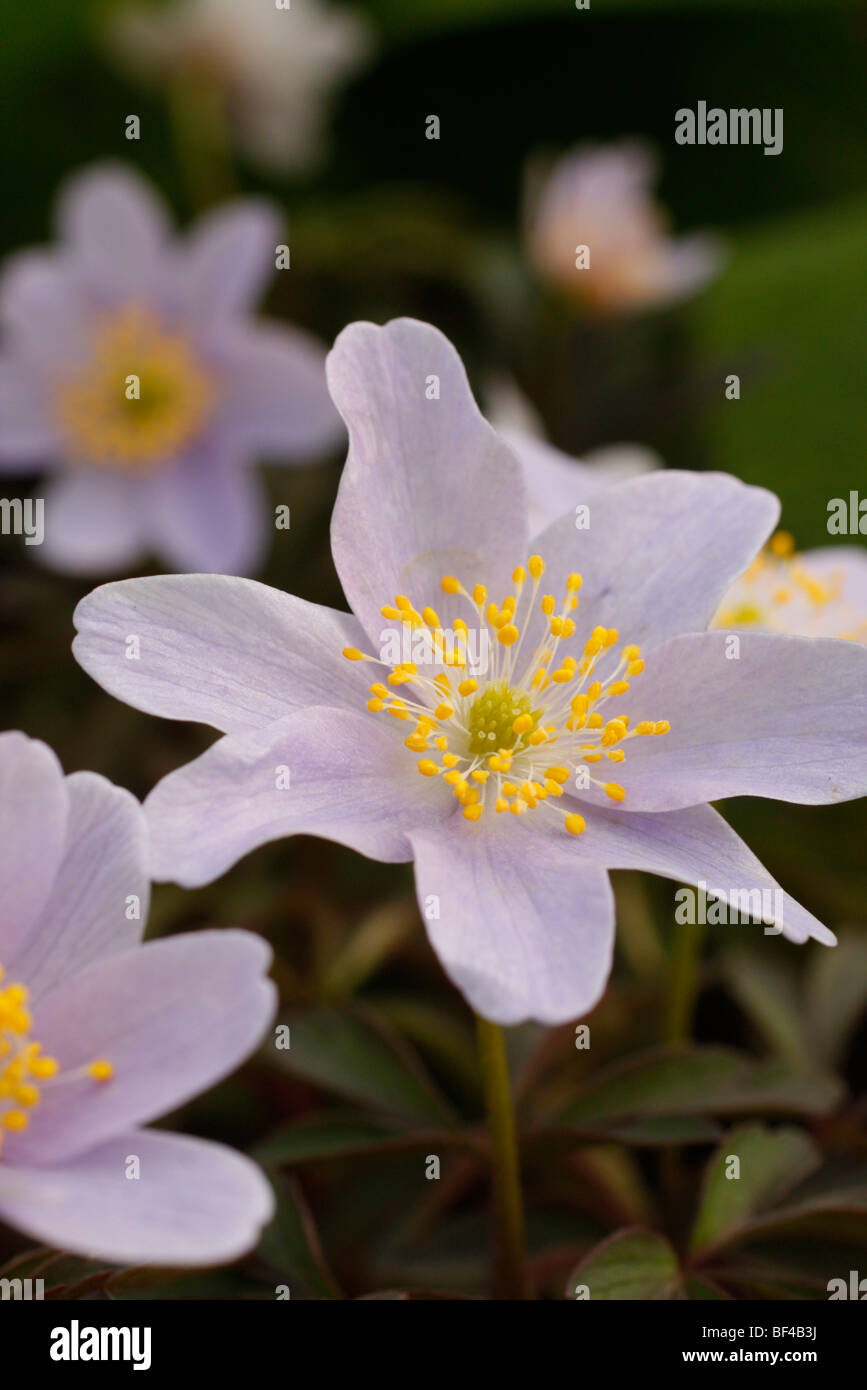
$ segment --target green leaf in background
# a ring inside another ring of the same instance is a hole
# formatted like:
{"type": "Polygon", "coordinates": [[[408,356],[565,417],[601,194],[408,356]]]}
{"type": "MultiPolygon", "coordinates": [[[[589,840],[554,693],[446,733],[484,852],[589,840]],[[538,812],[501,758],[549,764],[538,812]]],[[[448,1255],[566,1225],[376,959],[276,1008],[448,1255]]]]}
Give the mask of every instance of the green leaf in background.
{"type": "Polygon", "coordinates": [[[867,996],[867,937],[862,930],[854,929],[839,933],[837,948],[814,953],[807,965],[805,987],[805,1023],[813,1052],[818,1061],[829,1066],[841,1064],[853,1033],[863,1015],[867,996]]]}
{"type": "Polygon", "coordinates": [[[280,1021],[290,1028],[290,1046],[287,1050],[269,1049],[269,1058],[282,1068],[311,1083],[401,1119],[422,1124],[453,1125],[456,1118],[413,1052],[395,1035],[370,1013],[357,1007],[350,1012],[327,1009],[290,1013],[280,1021]]]}
{"type": "Polygon", "coordinates": [[[678,1296],[681,1290],[680,1271],[676,1254],[668,1242],[660,1234],[636,1229],[618,1232],[591,1251],[573,1271],[567,1282],[565,1297],[575,1299],[577,1285],[587,1285],[590,1301],[643,1300],[667,1300],[678,1296]]]}
{"type": "Polygon", "coordinates": [[[404,1127],[366,1114],[336,1111],[317,1114],[285,1125],[250,1151],[253,1158],[264,1165],[295,1164],[413,1148],[466,1146],[476,1148],[478,1143],[471,1136],[454,1129],[408,1130],[404,1127]]]}
{"type": "Polygon", "coordinates": [[[288,1179],[277,1179],[274,1184],[277,1207],[274,1219],[264,1232],[259,1249],[260,1256],[271,1266],[278,1277],[277,1283],[289,1286],[290,1298],[315,1299],[319,1300],[341,1298],[341,1293],[325,1261],[312,1217],[297,1185],[288,1179]]]}
{"type": "Polygon", "coordinates": [[[807,212],[741,236],[725,274],[695,309],[701,344],[721,366],[719,404],[707,413],[707,440],[713,466],[775,490],[783,500],[782,524],[794,534],[799,548],[829,544],[827,502],[834,497],[847,497],[862,468],[862,442],[867,435],[867,399],[863,387],[867,358],[867,318],[855,308],[867,300],[867,202],[858,201],[818,212],[807,212]],[[729,372],[742,373],[740,401],[726,401],[723,395],[723,376],[729,372]],[[759,355],[760,365],[754,377],[746,374],[759,355]]]}
{"type": "MultiPolygon", "coordinates": [[[[799,980],[790,954],[785,957],[776,951],[741,948],[733,948],[722,956],[722,968],[727,985],[739,1005],[777,1055],[802,1067],[808,1067],[816,1060],[811,1054],[805,1033],[803,1008],[799,980]]],[[[821,956],[834,956],[836,952],[826,951],[821,956]]]]}
{"type": "Polygon", "coordinates": [[[822,1114],[836,1106],[844,1091],[838,1079],[818,1072],[799,1069],[780,1061],[756,1062],[732,1050],[717,1048],[697,1048],[675,1052],[653,1051],[611,1067],[597,1077],[577,1099],[556,1116],[557,1121],[590,1132],[604,1132],[607,1126],[653,1117],[750,1114],[756,1112],[801,1115],[822,1114]]]}
{"type": "Polygon", "coordinates": [[[709,1162],[705,1175],[699,1208],[692,1232],[690,1245],[693,1252],[703,1252],[735,1239],[747,1229],[751,1219],[776,1203],[819,1166],[821,1153],[803,1131],[790,1127],[773,1130],[761,1125],[741,1127],[726,1136],[709,1162]],[[739,1174],[732,1177],[732,1158],[739,1161],[739,1174]]]}

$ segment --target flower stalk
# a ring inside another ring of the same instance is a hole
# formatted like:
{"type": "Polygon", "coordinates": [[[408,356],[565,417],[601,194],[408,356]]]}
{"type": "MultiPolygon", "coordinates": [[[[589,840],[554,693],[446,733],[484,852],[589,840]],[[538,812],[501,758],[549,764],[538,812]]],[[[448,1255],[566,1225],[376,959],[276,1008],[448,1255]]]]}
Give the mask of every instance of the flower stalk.
{"type": "Polygon", "coordinates": [[[526,1259],[523,1208],[512,1096],[504,1034],[500,1026],[476,1015],[477,1034],[491,1146],[492,1172],[494,1271],[493,1286],[495,1297],[522,1301],[530,1296],[526,1259]]]}

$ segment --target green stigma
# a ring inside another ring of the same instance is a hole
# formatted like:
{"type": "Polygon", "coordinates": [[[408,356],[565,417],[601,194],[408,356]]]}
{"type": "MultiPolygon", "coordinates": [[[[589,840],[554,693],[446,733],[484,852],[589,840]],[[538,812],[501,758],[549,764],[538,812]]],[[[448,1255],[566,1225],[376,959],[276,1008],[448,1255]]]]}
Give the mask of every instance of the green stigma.
{"type": "Polygon", "coordinates": [[[490,684],[474,701],[469,711],[469,751],[476,756],[495,753],[500,749],[514,750],[526,747],[528,737],[535,728],[541,711],[532,711],[530,696],[516,693],[504,682],[490,684]],[[516,734],[513,727],[515,720],[522,715],[530,715],[533,725],[520,735],[516,734]]]}

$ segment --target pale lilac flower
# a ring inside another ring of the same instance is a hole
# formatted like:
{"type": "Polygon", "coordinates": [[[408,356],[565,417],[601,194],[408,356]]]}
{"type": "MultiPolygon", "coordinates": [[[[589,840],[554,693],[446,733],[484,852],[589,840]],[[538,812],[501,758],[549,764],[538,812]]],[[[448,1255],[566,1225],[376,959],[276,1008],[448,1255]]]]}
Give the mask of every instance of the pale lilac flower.
{"type": "Polygon", "coordinates": [[[318,0],[298,0],[279,8],[273,0],[178,0],[160,7],[129,4],[110,20],[106,41],[123,66],[135,76],[155,81],[194,81],[203,76],[215,84],[222,98],[226,116],[240,148],[252,159],[272,171],[307,171],[320,163],[325,152],[327,123],[335,91],[365,62],[374,48],[371,31],[363,16],[355,10],[325,5],[318,0]]]}
{"type": "Polygon", "coordinates": [[[580,461],[547,442],[541,418],[514,383],[503,377],[490,382],[486,392],[487,418],[521,462],[527,495],[528,519],[531,534],[535,534],[569,510],[586,503],[597,489],[661,467],[663,462],[655,451],[641,444],[619,443],[601,446],[586,453],[580,461]]]}
{"type": "Polygon", "coordinates": [[[726,594],[714,620],[714,626],[725,628],[755,627],[809,637],[835,637],[867,644],[867,552],[855,546],[832,546],[799,553],[795,552],[793,539],[788,532],[779,532],[726,594]]]}
{"type": "Polygon", "coordinates": [[[57,247],[21,253],[10,261],[0,281],[0,316],[5,344],[0,358],[0,471],[21,472],[53,468],[58,475],[45,491],[45,535],[40,555],[49,564],[73,572],[102,573],[127,567],[149,552],[156,552],[174,569],[243,572],[255,567],[267,545],[268,519],[264,493],[252,463],[260,454],[279,462],[304,461],[337,443],[341,429],[324,381],[324,349],[301,330],[254,318],[250,312],[274,268],[280,225],[268,206],[255,200],[232,202],[203,217],[186,239],[173,238],[164,206],[141,176],[122,166],[102,166],[74,176],[59,201],[57,247]]]}
{"type": "MultiPolygon", "coordinates": [[[[500,1023],[565,1021],[590,1009],[604,990],[612,959],[615,914],[607,869],[638,868],[693,884],[703,881],[715,897],[778,886],[708,801],[728,796],[758,795],[811,804],[856,798],[867,789],[866,650],[853,644],[749,632],[737,638],[706,629],[726,590],[762,545],[779,515],[775,497],[725,475],[659,471],[607,488],[592,498],[589,529],[577,530],[571,511],[530,541],[520,463],[478,412],[456,351],[437,330],[409,319],[380,328],[360,322],[342,332],[329,359],[330,390],[349,428],[350,449],[331,525],[334,559],[355,616],[328,610],[247,580],[201,576],[154,577],[102,586],[77,608],[77,660],[105,689],[153,715],[209,723],[226,734],[198,759],[165,778],[146,799],[155,877],[192,885],[210,882],[256,846],[296,832],[324,836],[384,862],[414,861],[419,904],[434,950],[476,1011],[500,1023]],[[365,649],[378,659],[396,638],[411,643],[408,654],[381,666],[356,659],[365,649]],[[476,677],[461,666],[463,651],[482,659],[476,677]],[[124,657],[129,634],[139,637],[140,661],[124,657]]],[[[794,941],[835,939],[805,908],[780,892],[780,927],[794,941]]]]}
{"type": "Polygon", "coordinates": [[[140,1126],[179,1106],[236,1068],[259,1042],[274,1010],[273,986],[265,978],[270,952],[258,937],[239,931],[206,931],[139,944],[148,906],[147,833],[141,806],[129,793],[88,772],[66,776],[48,746],[15,732],[0,735],[0,1153],[0,1218],[39,1241],[68,1251],[123,1264],[198,1265],[230,1261],[250,1248],[273,1210],[270,1189],[254,1163],[222,1145],[140,1126]]]}
{"type": "Polygon", "coordinates": [[[579,145],[560,158],[545,179],[531,180],[526,216],[527,254],[541,276],[599,313],[615,313],[675,302],[695,293],[718,272],[723,257],[720,239],[706,232],[672,239],[665,210],[654,201],[650,190],[657,174],[657,162],[651,151],[639,141],[625,141],[612,146],[579,145]],[[589,247],[589,268],[576,268],[578,247],[589,247]]]}

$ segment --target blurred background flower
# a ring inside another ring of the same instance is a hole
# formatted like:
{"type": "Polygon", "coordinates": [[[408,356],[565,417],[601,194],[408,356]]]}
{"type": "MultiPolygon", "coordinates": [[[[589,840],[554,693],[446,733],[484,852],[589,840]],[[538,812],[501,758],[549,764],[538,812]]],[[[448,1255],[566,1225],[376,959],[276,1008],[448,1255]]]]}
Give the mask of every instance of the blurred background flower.
{"type": "Polygon", "coordinates": [[[294,0],[280,5],[271,0],[174,0],[166,5],[129,4],[120,9],[107,26],[105,36],[108,51],[131,75],[167,86],[206,83],[245,156],[274,173],[307,172],[325,157],[328,139],[328,119],[334,90],[368,59],[374,47],[371,28],[359,12],[315,0],[294,0]]]}
{"type": "Polygon", "coordinates": [[[648,146],[637,141],[625,141],[609,147],[579,146],[560,158],[544,175],[539,167],[529,173],[526,213],[527,252],[540,276],[593,312],[617,314],[679,300],[696,292],[718,272],[723,259],[722,240],[707,234],[676,238],[670,237],[666,213],[654,200],[651,189],[657,173],[657,162],[648,146]]]}

